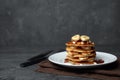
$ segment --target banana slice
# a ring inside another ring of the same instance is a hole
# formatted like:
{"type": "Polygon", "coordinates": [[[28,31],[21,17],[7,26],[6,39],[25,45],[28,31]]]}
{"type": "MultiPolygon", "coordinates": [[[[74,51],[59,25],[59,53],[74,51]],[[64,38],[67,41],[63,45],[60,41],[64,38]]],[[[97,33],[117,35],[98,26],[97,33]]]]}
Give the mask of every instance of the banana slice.
{"type": "Polygon", "coordinates": [[[90,40],[90,37],[86,35],[83,35],[80,37],[82,41],[86,41],[90,40]]]}
{"type": "Polygon", "coordinates": [[[79,34],[75,35],[71,38],[73,41],[77,41],[81,39],[79,38],[81,38],[79,34]]]}

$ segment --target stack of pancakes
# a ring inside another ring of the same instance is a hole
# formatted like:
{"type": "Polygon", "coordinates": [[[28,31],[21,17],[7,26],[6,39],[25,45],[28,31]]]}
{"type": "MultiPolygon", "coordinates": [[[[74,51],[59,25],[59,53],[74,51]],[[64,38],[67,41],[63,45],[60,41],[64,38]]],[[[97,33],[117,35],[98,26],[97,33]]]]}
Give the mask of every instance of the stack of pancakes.
{"type": "Polygon", "coordinates": [[[94,43],[95,42],[91,42],[90,37],[86,35],[80,35],[82,36],[78,35],[74,35],[71,39],[71,41],[66,43],[66,47],[67,55],[65,61],[66,62],[67,62],[77,65],[75,64],[80,64],[78,65],[83,64],[95,64],[95,60],[96,54],[94,46],[95,46],[94,43]]]}

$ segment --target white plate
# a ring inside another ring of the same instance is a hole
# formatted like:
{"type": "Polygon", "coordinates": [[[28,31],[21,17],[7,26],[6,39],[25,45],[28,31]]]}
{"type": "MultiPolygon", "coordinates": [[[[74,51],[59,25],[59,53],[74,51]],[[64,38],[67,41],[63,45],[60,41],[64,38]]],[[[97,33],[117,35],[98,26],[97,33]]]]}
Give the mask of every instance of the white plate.
{"type": "Polygon", "coordinates": [[[64,52],[59,52],[52,55],[48,57],[48,60],[53,63],[63,66],[75,68],[88,68],[95,67],[108,64],[115,62],[117,59],[117,57],[116,56],[109,53],[103,52],[98,52],[97,50],[96,55],[96,59],[100,59],[104,60],[104,63],[96,64],[89,64],[79,65],[75,65],[68,63],[64,63],[64,61],[66,57],[66,51],[62,51],[64,52]]]}

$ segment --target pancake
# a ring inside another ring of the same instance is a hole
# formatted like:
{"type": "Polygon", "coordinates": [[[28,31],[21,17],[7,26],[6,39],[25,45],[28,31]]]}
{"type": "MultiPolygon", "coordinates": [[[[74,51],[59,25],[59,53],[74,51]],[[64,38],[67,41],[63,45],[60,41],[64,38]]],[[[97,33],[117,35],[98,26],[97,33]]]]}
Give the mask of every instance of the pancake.
{"type": "Polygon", "coordinates": [[[92,43],[81,42],[69,41],[71,42],[68,42],[67,41],[66,46],[94,46],[95,45],[92,41],[92,43]]]}
{"type": "Polygon", "coordinates": [[[95,46],[94,42],[91,41],[89,36],[85,35],[80,35],[82,36],[78,35],[74,35],[71,39],[71,41],[70,41],[66,43],[65,42],[66,47],[67,55],[65,59],[65,62],[69,62],[69,63],[77,65],[75,64],[94,64],[95,63],[95,59],[96,55],[95,46]]]}
{"type": "Polygon", "coordinates": [[[74,48],[66,47],[66,51],[70,51],[79,52],[89,52],[87,53],[91,52],[95,51],[90,49],[88,50],[84,49],[86,50],[82,49],[80,49],[74,48]]]}

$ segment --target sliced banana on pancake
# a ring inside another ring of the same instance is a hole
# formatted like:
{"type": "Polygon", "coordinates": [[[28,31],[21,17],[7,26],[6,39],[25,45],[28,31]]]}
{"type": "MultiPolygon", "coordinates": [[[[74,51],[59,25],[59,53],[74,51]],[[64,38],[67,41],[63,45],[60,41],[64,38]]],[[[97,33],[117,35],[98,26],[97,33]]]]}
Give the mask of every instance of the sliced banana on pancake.
{"type": "Polygon", "coordinates": [[[89,41],[90,39],[90,37],[86,35],[82,35],[81,37],[80,35],[80,39],[83,41],[89,41]]]}
{"type": "Polygon", "coordinates": [[[76,34],[78,35],[74,35],[71,39],[74,41],[76,41],[80,40],[81,36],[80,38],[80,35],[76,34]]]}

